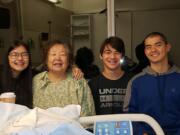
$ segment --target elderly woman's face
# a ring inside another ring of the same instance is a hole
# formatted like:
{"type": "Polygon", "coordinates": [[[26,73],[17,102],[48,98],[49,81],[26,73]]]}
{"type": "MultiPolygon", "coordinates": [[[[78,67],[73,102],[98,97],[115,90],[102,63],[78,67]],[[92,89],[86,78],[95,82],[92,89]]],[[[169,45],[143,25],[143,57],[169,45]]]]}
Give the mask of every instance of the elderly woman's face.
{"type": "Polygon", "coordinates": [[[55,45],[51,47],[48,53],[47,62],[47,66],[49,71],[52,72],[56,72],[65,73],[67,69],[69,64],[68,59],[68,51],[63,45],[59,44],[55,44],[55,45]]]}

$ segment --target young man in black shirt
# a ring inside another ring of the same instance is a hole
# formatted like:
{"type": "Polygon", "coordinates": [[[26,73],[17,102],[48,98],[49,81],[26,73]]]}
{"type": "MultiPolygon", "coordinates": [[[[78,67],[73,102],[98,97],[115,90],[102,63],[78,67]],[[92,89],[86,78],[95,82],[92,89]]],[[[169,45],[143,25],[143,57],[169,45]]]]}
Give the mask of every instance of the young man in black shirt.
{"type": "Polygon", "coordinates": [[[123,40],[117,37],[110,37],[106,39],[105,40],[100,49],[100,59],[102,60],[103,64],[103,70],[101,74],[95,78],[90,80],[89,83],[90,88],[91,88],[95,104],[96,113],[97,115],[108,114],[112,114],[123,113],[123,106],[124,96],[126,92],[126,87],[129,80],[129,79],[133,76],[129,74],[124,72],[121,67],[121,61],[123,58],[125,54],[125,49],[123,40]]]}

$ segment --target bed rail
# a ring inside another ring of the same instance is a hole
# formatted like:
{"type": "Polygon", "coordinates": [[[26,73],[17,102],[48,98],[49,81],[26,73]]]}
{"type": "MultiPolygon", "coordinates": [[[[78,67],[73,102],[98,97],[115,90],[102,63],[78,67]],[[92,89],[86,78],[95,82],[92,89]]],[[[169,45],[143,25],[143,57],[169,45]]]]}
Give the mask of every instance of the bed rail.
{"type": "Polygon", "coordinates": [[[156,135],[165,135],[162,129],[158,123],[157,123],[155,119],[150,116],[149,116],[145,114],[114,114],[112,115],[98,115],[94,116],[80,117],[79,122],[82,124],[93,124],[97,121],[106,121],[104,120],[109,121],[129,121],[144,122],[150,125],[154,131],[155,131],[156,135]]]}

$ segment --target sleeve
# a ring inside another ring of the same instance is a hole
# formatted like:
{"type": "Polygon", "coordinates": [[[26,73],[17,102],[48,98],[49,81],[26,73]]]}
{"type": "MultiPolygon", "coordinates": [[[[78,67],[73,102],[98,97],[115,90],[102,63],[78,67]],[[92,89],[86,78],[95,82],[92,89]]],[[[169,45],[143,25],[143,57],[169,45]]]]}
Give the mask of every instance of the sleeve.
{"type": "Polygon", "coordinates": [[[42,95],[39,90],[42,89],[40,88],[46,84],[42,84],[45,83],[41,81],[41,76],[42,74],[41,73],[33,77],[33,88],[32,86],[33,90],[33,107],[34,107],[38,106],[41,100],[42,96],[42,95]]]}
{"type": "Polygon", "coordinates": [[[94,103],[91,91],[85,79],[81,79],[79,82],[79,87],[80,85],[78,92],[79,99],[78,97],[78,99],[81,106],[81,116],[86,116],[95,115],[95,112],[94,103]]]}
{"type": "Polygon", "coordinates": [[[95,93],[96,89],[97,91],[97,83],[95,82],[98,82],[94,79],[93,79],[88,82],[88,86],[89,86],[92,93],[93,97],[94,98],[96,94],[95,93]]]}
{"type": "MultiPolygon", "coordinates": [[[[128,82],[127,89],[124,101],[123,107],[123,111],[126,113],[137,113],[137,108],[136,110],[137,106],[137,101],[136,96],[137,98],[135,87],[133,85],[133,81],[131,80],[128,82]]],[[[133,134],[140,135],[144,134],[143,133],[143,132],[142,128],[141,123],[137,122],[133,122],[133,134]]]]}
{"type": "Polygon", "coordinates": [[[139,113],[138,106],[138,95],[137,91],[138,93],[137,88],[134,88],[136,87],[132,85],[131,88],[131,96],[129,102],[128,112],[133,113],[139,113]]]}
{"type": "Polygon", "coordinates": [[[124,112],[128,112],[129,108],[129,104],[131,96],[131,92],[132,90],[131,87],[132,83],[131,79],[128,83],[126,93],[124,99],[123,110],[124,112]]]}
{"type": "MultiPolygon", "coordinates": [[[[177,124],[178,130],[177,128],[177,133],[174,135],[180,135],[180,113],[179,111],[178,115],[177,119],[178,118],[177,122],[178,120],[177,124]]],[[[180,109],[179,108],[179,110],[180,110],[180,109]]]]}
{"type": "Polygon", "coordinates": [[[36,75],[34,78],[33,76],[33,88],[32,86],[33,90],[33,107],[36,107],[37,103],[37,99],[39,99],[35,97],[37,97],[37,93],[38,83],[37,84],[38,80],[36,75]]]}

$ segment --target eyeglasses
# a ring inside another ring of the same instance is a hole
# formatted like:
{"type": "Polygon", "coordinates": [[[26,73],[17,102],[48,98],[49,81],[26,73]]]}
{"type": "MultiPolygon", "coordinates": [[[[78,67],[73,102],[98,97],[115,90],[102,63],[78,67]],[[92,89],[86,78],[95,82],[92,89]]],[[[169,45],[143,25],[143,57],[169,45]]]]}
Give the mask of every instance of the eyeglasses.
{"type": "Polygon", "coordinates": [[[13,52],[8,55],[13,59],[16,59],[20,56],[25,59],[29,58],[29,53],[28,52],[16,53],[18,52],[13,52]]]}

